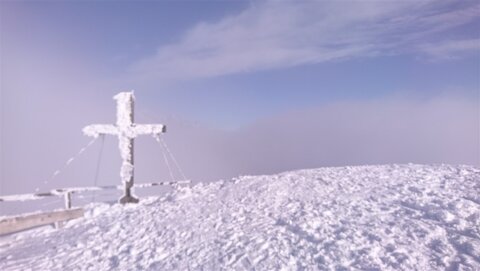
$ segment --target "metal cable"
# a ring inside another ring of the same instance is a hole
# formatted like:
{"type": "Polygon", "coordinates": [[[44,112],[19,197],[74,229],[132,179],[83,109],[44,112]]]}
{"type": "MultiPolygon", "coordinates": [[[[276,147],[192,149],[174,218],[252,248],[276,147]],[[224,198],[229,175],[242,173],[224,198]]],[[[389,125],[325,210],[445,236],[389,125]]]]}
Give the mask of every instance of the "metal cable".
{"type": "MultiPolygon", "coordinates": [[[[97,140],[97,137],[94,137],[90,142],[83,147],[72,157],[67,160],[64,164],[62,168],[55,171],[53,173],[51,177],[43,182],[44,186],[45,185],[53,181],[57,175],[58,175],[62,172],[68,167],[69,167],[72,162],[76,159],[97,140]]],[[[40,189],[40,187],[37,187],[35,190],[37,193],[40,189]]]]}
{"type": "Polygon", "coordinates": [[[157,137],[160,139],[156,141],[160,141],[161,143],[164,147],[174,163],[174,164],[181,175],[181,177],[184,179],[182,180],[187,180],[187,179],[183,171],[179,165],[176,159],[172,153],[171,152],[166,143],[161,135],[157,137]]]}

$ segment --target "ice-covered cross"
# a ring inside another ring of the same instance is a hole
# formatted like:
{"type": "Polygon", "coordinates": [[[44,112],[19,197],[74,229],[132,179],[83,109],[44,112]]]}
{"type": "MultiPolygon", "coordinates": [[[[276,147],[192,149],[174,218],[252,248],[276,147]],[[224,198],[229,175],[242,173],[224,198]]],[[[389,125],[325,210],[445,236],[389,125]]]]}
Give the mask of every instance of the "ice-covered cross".
{"type": "Polygon", "coordinates": [[[116,125],[108,124],[96,124],[87,126],[83,129],[83,133],[88,136],[98,137],[100,135],[105,134],[118,136],[120,153],[123,161],[122,162],[120,174],[122,181],[124,184],[124,194],[119,200],[120,203],[137,203],[138,199],[133,196],[131,192],[134,182],[134,138],[139,135],[150,134],[154,136],[166,132],[166,126],[159,124],[138,124],[134,123],[134,99],[133,91],[129,92],[123,92],[119,93],[113,97],[117,102],[117,120],[116,125]]]}

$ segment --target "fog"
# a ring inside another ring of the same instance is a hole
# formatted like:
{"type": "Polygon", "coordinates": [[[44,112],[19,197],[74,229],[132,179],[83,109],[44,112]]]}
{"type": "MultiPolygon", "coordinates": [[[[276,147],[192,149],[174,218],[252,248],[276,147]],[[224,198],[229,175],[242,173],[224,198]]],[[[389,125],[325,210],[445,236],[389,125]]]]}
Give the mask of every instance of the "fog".
{"type": "MultiPolygon", "coordinates": [[[[398,163],[440,163],[480,165],[480,118],[478,100],[449,95],[443,95],[428,99],[397,97],[334,103],[286,113],[261,120],[236,130],[222,130],[176,118],[158,108],[147,108],[141,93],[137,93],[136,118],[137,123],[165,123],[169,130],[163,137],[187,177],[194,182],[209,182],[241,175],[268,174],[297,169],[335,166],[398,163]]],[[[41,191],[64,187],[120,184],[119,171],[120,161],[116,137],[106,136],[103,142],[101,137],[68,167],[64,168],[64,164],[92,139],[81,134],[82,127],[94,123],[115,123],[115,104],[111,97],[114,93],[103,93],[99,95],[68,95],[60,93],[48,96],[19,91],[5,93],[8,100],[3,110],[1,194],[31,193],[36,189],[41,191]],[[52,173],[61,168],[60,174],[52,178],[52,173]]],[[[135,148],[136,182],[169,181],[171,177],[165,163],[161,146],[149,135],[137,138],[135,148]]],[[[175,180],[182,179],[178,171],[173,171],[175,180]]],[[[2,212],[9,208],[2,205],[2,212]]]]}
{"type": "Polygon", "coordinates": [[[398,163],[441,163],[478,165],[480,161],[479,108],[477,102],[459,98],[444,96],[425,100],[419,100],[399,98],[387,98],[378,100],[343,102],[292,112],[257,122],[252,125],[236,131],[224,132],[193,129],[184,130],[173,126],[168,138],[192,178],[198,180],[213,180],[221,178],[228,178],[241,174],[269,174],[288,170],[329,166],[335,166],[398,163]]]}
{"type": "MultiPolygon", "coordinates": [[[[142,123],[165,123],[168,127],[168,133],[163,136],[188,178],[194,181],[213,181],[223,178],[231,178],[241,174],[266,174],[295,169],[330,166],[396,163],[441,163],[478,165],[480,161],[479,109],[477,101],[453,96],[441,96],[424,100],[393,97],[381,99],[335,103],[287,113],[258,121],[248,126],[233,131],[210,128],[171,117],[164,117],[164,113],[154,109],[142,110],[142,96],[137,94],[137,122],[142,123]]],[[[103,97],[105,101],[66,96],[47,99],[33,95],[16,104],[11,103],[7,105],[16,108],[7,108],[3,136],[2,184],[8,186],[2,188],[2,194],[28,192],[37,187],[45,189],[75,185],[92,185],[102,142],[101,137],[83,154],[49,183],[45,184],[55,170],[63,167],[63,163],[78,152],[90,139],[81,134],[81,128],[91,123],[114,123],[115,110],[113,100],[103,97]],[[19,109],[25,105],[29,111],[19,109]]],[[[136,139],[136,175],[139,180],[166,180],[170,179],[164,160],[161,146],[147,135],[136,139]]],[[[106,136],[97,182],[101,184],[114,184],[119,182],[118,171],[120,161],[115,137],[106,136]]],[[[180,178],[179,172],[174,172],[176,178],[180,178]]]]}

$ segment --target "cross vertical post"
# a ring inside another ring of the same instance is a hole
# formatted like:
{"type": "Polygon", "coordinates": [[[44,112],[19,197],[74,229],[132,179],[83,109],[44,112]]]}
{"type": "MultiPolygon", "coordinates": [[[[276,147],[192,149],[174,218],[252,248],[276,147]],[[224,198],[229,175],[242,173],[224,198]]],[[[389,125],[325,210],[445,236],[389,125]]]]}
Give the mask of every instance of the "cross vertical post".
{"type": "Polygon", "coordinates": [[[124,132],[134,124],[134,98],[132,92],[123,92],[114,96],[114,98],[117,102],[117,126],[119,129],[119,148],[121,152],[122,162],[120,174],[122,181],[124,184],[124,196],[118,201],[121,203],[138,203],[138,199],[132,196],[131,189],[134,183],[134,138],[129,136],[124,132]]]}
{"type": "Polygon", "coordinates": [[[84,135],[96,137],[102,134],[116,135],[119,140],[119,146],[122,163],[120,171],[120,176],[124,186],[124,194],[119,200],[120,203],[137,203],[139,200],[133,196],[131,189],[133,188],[134,184],[134,138],[139,135],[148,134],[155,136],[166,132],[166,126],[161,124],[138,124],[134,123],[134,97],[133,92],[121,92],[114,96],[114,98],[117,102],[117,120],[115,125],[109,125],[95,124],[87,126],[83,129],[84,135]]]}

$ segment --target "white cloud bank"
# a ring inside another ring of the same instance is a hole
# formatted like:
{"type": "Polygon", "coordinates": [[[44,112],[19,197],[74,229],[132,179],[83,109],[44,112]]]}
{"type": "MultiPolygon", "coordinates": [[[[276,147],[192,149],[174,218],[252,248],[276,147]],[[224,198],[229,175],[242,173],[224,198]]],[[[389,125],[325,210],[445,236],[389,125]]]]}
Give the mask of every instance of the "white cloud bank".
{"type": "Polygon", "coordinates": [[[445,56],[452,52],[479,50],[478,39],[457,41],[440,34],[479,19],[480,9],[480,2],[476,1],[426,1],[267,1],[251,6],[239,14],[227,17],[215,23],[200,23],[185,33],[178,42],[160,47],[156,54],[134,63],[130,71],[135,80],[169,80],[216,76],[244,72],[289,67],[297,65],[368,56],[391,54],[424,52],[431,56],[445,56]]]}
{"type": "MultiPolygon", "coordinates": [[[[200,180],[209,181],[245,174],[268,174],[295,169],[352,165],[401,163],[439,163],[480,165],[480,115],[478,101],[449,95],[445,95],[425,100],[394,97],[362,101],[341,102],[287,113],[261,121],[239,130],[227,132],[182,125],[168,120],[169,131],[165,136],[172,150],[183,167],[188,177],[196,181],[200,180]]],[[[137,172],[140,179],[146,179],[141,174],[148,174],[148,168],[158,169],[162,162],[156,147],[139,144],[135,147],[139,154],[137,172]]]]}

